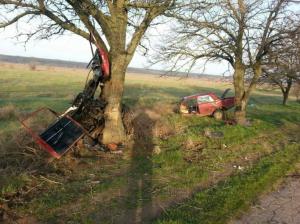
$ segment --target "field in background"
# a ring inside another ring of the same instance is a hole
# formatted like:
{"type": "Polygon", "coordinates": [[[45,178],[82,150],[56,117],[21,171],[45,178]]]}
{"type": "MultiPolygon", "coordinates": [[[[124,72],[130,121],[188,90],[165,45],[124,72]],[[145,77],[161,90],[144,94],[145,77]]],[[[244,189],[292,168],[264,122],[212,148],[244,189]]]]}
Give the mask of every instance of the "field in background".
{"type": "Polygon", "coordinates": [[[220,95],[227,88],[233,88],[230,83],[197,79],[185,79],[161,77],[148,75],[127,74],[124,98],[124,103],[132,108],[134,112],[133,146],[127,149],[122,156],[98,152],[73,151],[60,160],[49,160],[47,155],[36,148],[25,135],[16,119],[40,107],[46,106],[60,112],[64,111],[78,92],[82,90],[87,74],[86,70],[45,67],[39,66],[35,68],[25,65],[1,64],[0,69],[0,199],[7,216],[16,220],[24,218],[33,221],[39,220],[55,223],[61,221],[88,223],[122,223],[126,220],[146,222],[163,213],[162,220],[155,220],[160,223],[224,223],[239,212],[240,208],[246,209],[259,193],[268,189],[283,175],[293,167],[299,156],[300,105],[292,99],[287,107],[281,106],[281,93],[277,90],[256,90],[249,104],[249,116],[252,122],[251,127],[231,126],[215,121],[211,118],[185,117],[172,113],[173,106],[184,96],[198,92],[214,91],[220,95]],[[205,130],[222,132],[225,136],[219,139],[209,138],[203,135],[205,130]],[[190,212],[202,211],[190,221],[190,212]],[[234,200],[237,193],[240,200],[234,200]],[[202,193],[199,189],[208,189],[202,193]]]}

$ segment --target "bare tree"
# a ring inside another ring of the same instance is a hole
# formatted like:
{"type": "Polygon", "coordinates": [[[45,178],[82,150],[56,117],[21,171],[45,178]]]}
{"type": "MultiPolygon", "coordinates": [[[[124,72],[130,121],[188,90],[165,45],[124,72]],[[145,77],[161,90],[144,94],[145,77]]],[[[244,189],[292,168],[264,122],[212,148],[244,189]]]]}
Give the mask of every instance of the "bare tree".
{"type": "Polygon", "coordinates": [[[186,64],[192,67],[196,64],[198,60],[204,59],[208,61],[227,61],[234,71],[233,77],[234,79],[235,97],[235,119],[240,124],[246,123],[246,108],[252,91],[254,90],[258,80],[262,73],[262,61],[272,46],[282,39],[286,37],[287,33],[291,32],[290,25],[292,20],[286,18],[293,16],[288,4],[293,4],[288,0],[232,0],[194,1],[192,0],[187,3],[167,13],[167,16],[177,19],[178,23],[174,27],[173,38],[168,40],[167,44],[161,48],[160,53],[161,57],[160,60],[171,61],[175,64],[173,68],[178,64],[182,65],[182,61],[186,64]],[[251,81],[246,83],[246,78],[251,81]]]}
{"type": "Polygon", "coordinates": [[[283,96],[283,102],[282,100],[283,105],[286,105],[292,85],[295,83],[300,81],[300,33],[298,28],[298,32],[285,39],[279,42],[271,48],[266,58],[266,62],[263,68],[263,75],[261,81],[265,82],[268,81],[277,86],[281,89],[283,96]]]}
{"type": "Polygon", "coordinates": [[[93,42],[96,46],[105,50],[109,55],[111,70],[110,79],[106,84],[100,97],[106,100],[107,104],[105,111],[105,127],[103,131],[102,143],[108,143],[112,142],[117,143],[124,141],[125,134],[121,116],[121,101],[123,93],[125,73],[128,65],[134,54],[136,49],[149,26],[153,24],[153,20],[163,13],[174,4],[174,0],[112,0],[83,0],[79,1],[75,0],[0,0],[0,28],[4,28],[10,25],[17,23],[22,20],[33,24],[33,21],[40,22],[37,28],[31,32],[19,35],[24,35],[29,38],[35,37],[44,38],[48,38],[53,35],[63,34],[66,30],[89,40],[90,32],[94,37],[93,42]]]}

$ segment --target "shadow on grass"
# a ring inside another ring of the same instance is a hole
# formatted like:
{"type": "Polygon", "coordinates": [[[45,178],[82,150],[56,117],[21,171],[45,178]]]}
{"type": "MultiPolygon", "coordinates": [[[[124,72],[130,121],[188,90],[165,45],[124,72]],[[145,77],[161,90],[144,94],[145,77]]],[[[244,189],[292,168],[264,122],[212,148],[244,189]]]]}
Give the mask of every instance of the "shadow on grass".
{"type": "Polygon", "coordinates": [[[155,124],[153,120],[144,112],[140,112],[137,116],[133,121],[134,127],[134,144],[132,149],[131,160],[129,170],[128,182],[127,191],[127,195],[125,199],[129,211],[124,214],[121,223],[142,223],[148,216],[152,211],[152,180],[153,170],[152,156],[154,148],[153,137],[153,128],[155,124]]]}
{"type": "Polygon", "coordinates": [[[118,223],[123,224],[144,223],[149,220],[152,214],[152,197],[153,185],[152,181],[153,175],[153,164],[152,157],[154,149],[153,136],[153,130],[155,123],[145,111],[140,111],[135,117],[132,122],[134,129],[134,134],[133,143],[128,166],[124,167],[125,171],[119,178],[124,179],[120,185],[116,187],[115,191],[112,193],[108,203],[97,202],[88,214],[82,214],[80,220],[89,220],[93,223],[118,223]]]}

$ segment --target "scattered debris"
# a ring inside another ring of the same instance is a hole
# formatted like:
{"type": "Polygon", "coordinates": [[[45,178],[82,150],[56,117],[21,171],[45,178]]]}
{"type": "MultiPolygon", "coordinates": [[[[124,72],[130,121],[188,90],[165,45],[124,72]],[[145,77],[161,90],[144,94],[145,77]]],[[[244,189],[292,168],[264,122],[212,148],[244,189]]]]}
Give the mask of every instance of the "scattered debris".
{"type": "Polygon", "coordinates": [[[233,168],[243,171],[241,170],[244,170],[244,167],[238,165],[237,167],[237,165],[233,165],[233,168]]]}
{"type": "Polygon", "coordinates": [[[114,143],[111,143],[107,145],[107,148],[111,151],[117,151],[118,147],[118,145],[114,143]]]}
{"type": "Polygon", "coordinates": [[[121,150],[118,150],[114,151],[110,151],[111,154],[123,154],[123,151],[121,150]]]}
{"type": "Polygon", "coordinates": [[[157,155],[159,155],[161,152],[161,148],[157,145],[156,145],[153,150],[153,153],[157,155]]]}
{"type": "Polygon", "coordinates": [[[207,128],[205,129],[204,130],[204,136],[210,138],[219,139],[217,138],[222,138],[224,137],[224,133],[220,131],[212,131],[211,129],[207,128]]]}
{"type": "Polygon", "coordinates": [[[101,183],[101,181],[90,181],[90,183],[96,185],[101,183]]]}
{"type": "MultiPolygon", "coordinates": [[[[90,67],[93,73],[93,77],[89,79],[89,74],[87,78],[84,90],[75,97],[71,107],[67,109],[61,116],[51,109],[43,108],[34,112],[27,118],[21,121],[22,124],[40,146],[50,153],[54,158],[59,158],[81,139],[85,136],[88,136],[94,143],[85,144],[85,147],[92,147],[96,145],[101,134],[98,130],[103,130],[104,122],[104,111],[106,103],[103,99],[95,98],[94,96],[98,88],[103,89],[105,82],[108,78],[110,73],[109,68],[109,62],[107,54],[103,49],[97,49],[93,54],[93,58],[87,67],[90,67]],[[30,118],[34,117],[39,113],[43,113],[47,110],[50,111],[56,116],[55,120],[47,124],[47,128],[42,131],[36,131],[27,123],[30,118]],[[97,133],[95,136],[95,130],[97,133]]],[[[114,151],[118,148],[116,144],[111,144],[107,146],[109,150],[114,151]]]]}
{"type": "Polygon", "coordinates": [[[222,148],[224,149],[228,147],[226,144],[222,144],[222,148]]]}

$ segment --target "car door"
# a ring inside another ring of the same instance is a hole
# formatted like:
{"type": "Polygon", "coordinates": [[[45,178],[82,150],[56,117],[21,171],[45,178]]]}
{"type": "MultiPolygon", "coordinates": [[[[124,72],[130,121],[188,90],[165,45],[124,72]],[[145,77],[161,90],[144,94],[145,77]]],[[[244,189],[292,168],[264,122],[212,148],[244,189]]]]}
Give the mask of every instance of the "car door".
{"type": "Polygon", "coordinates": [[[203,96],[198,96],[197,99],[198,106],[198,110],[201,115],[210,115],[215,111],[216,107],[214,99],[210,96],[208,95],[201,95],[203,96]]]}

